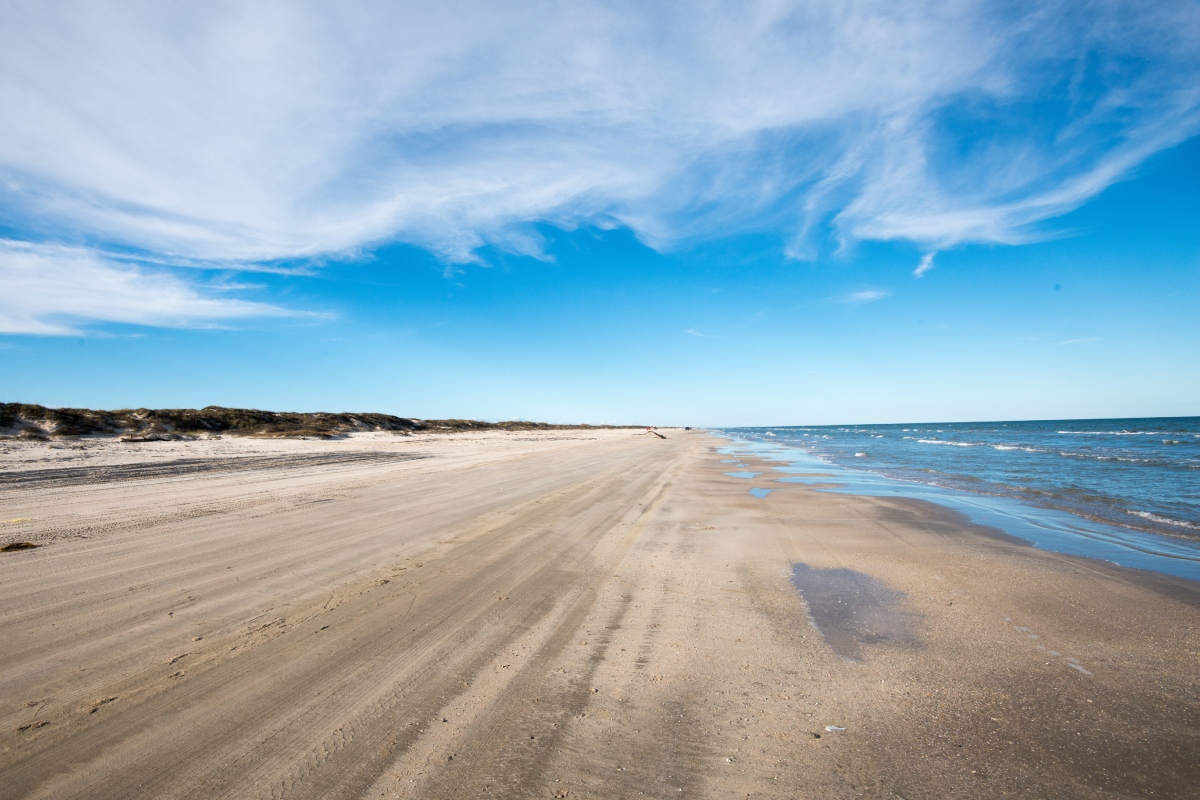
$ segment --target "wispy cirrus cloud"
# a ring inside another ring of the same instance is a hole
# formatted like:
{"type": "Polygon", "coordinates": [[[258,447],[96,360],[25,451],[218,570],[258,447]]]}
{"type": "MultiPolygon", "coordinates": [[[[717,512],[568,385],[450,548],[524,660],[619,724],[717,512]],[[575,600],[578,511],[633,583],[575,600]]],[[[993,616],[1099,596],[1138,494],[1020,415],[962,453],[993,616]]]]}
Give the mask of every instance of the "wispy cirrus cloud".
{"type": "Polygon", "coordinates": [[[1087,201],[1151,155],[1200,131],[1200,8],[1193,2],[886,3],[881,0],[693,4],[661,7],[630,2],[397,4],[348,0],[342,3],[13,3],[0,32],[0,221],[17,235],[39,240],[90,241],[137,250],[170,263],[270,266],[281,260],[344,256],[389,240],[422,245],[451,263],[470,262],[484,244],[537,257],[544,245],[531,224],[627,226],[650,245],[664,249],[744,231],[780,234],[793,256],[809,257],[828,242],[911,241],[929,253],[968,242],[1019,243],[1044,235],[1038,225],[1087,201]]]}
{"type": "Polygon", "coordinates": [[[1074,338],[1058,342],[1059,346],[1064,346],[1082,344],[1089,344],[1100,340],[1098,337],[1085,337],[1083,338],[1074,338]]]}
{"type": "Polygon", "coordinates": [[[105,258],[86,248],[55,245],[39,245],[0,239],[0,333],[24,333],[55,335],[78,333],[88,322],[112,322],[171,327],[212,326],[250,317],[281,316],[293,313],[271,305],[222,296],[227,287],[202,291],[183,279],[161,271],[149,271],[137,265],[105,258]]]}
{"type": "Polygon", "coordinates": [[[690,328],[684,331],[685,334],[698,338],[711,339],[721,339],[727,337],[706,334],[695,328],[690,328]]]}
{"type": "Polygon", "coordinates": [[[889,297],[893,294],[892,291],[884,289],[865,289],[846,293],[833,298],[834,302],[851,305],[858,305],[866,303],[875,302],[889,297]]]}
{"type": "Polygon", "coordinates": [[[935,267],[934,261],[936,253],[931,252],[923,255],[918,265],[913,272],[914,277],[920,278],[935,267]]]}

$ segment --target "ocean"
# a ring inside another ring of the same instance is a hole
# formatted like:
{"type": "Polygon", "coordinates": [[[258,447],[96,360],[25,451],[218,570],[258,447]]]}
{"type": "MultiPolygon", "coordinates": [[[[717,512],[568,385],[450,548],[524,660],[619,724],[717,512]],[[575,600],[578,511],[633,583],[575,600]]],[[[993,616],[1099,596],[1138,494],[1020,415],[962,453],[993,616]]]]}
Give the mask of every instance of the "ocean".
{"type": "Polygon", "coordinates": [[[832,490],[910,496],[950,505],[983,524],[990,524],[1047,548],[1200,579],[1200,417],[1167,418],[733,428],[722,431],[735,441],[729,454],[762,454],[791,464],[778,468],[783,482],[838,483],[832,490]],[[812,470],[826,470],[824,478],[812,470]]]}

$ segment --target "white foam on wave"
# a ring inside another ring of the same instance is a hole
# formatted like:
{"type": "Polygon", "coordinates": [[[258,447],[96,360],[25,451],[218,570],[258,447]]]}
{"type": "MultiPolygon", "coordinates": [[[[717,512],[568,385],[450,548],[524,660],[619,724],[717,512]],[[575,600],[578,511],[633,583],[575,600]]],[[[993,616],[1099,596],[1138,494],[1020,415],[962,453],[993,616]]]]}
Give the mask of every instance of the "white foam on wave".
{"type": "Polygon", "coordinates": [[[1074,452],[1060,451],[1059,455],[1064,457],[1086,459],[1090,459],[1102,461],[1116,461],[1132,463],[1155,463],[1153,459],[1135,458],[1116,456],[1099,455],[1090,453],[1078,453],[1074,452]]]}
{"type": "Polygon", "coordinates": [[[1169,435],[1169,432],[1159,431],[1080,431],[1060,430],[1055,433],[1069,435],[1103,435],[1126,436],[1134,436],[1139,435],[1156,436],[1169,435]]]}
{"type": "Polygon", "coordinates": [[[919,443],[967,447],[979,446],[979,443],[956,442],[932,439],[917,439],[919,443]]]}
{"type": "Polygon", "coordinates": [[[1138,511],[1130,509],[1126,509],[1127,513],[1158,523],[1165,524],[1192,529],[1200,530],[1200,525],[1190,522],[1172,519],[1144,511],[1138,511]]]}

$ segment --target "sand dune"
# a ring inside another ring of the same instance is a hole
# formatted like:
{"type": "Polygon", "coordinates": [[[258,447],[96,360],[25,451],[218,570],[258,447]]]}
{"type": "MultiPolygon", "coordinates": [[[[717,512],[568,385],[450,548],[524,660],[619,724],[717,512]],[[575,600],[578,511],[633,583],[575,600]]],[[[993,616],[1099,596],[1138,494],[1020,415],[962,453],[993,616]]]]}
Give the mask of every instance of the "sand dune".
{"type": "Polygon", "coordinates": [[[665,439],[601,430],[412,436],[366,435],[342,441],[213,440],[201,442],[12,444],[0,456],[0,538],[43,545],[0,555],[0,794],[2,798],[713,797],[1188,797],[1200,786],[1199,595],[1195,585],[1032,550],[975,529],[931,506],[820,493],[795,484],[754,499],[747,481],[724,475],[712,437],[672,430],[665,439]]]}

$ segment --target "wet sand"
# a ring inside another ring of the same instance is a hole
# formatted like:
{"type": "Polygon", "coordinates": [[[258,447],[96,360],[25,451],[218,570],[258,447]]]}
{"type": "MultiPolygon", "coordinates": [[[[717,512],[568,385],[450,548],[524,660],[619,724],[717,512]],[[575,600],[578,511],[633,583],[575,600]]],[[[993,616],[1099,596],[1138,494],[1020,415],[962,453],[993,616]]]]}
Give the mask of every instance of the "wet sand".
{"type": "Polygon", "coordinates": [[[0,446],[0,543],[29,540],[39,548],[0,554],[0,798],[713,797],[1194,797],[1200,784],[1200,586],[1025,547],[928,504],[821,493],[805,485],[771,484],[767,497],[751,497],[754,481],[729,476],[711,436],[670,430],[667,441],[620,430],[410,437],[368,436],[329,442],[242,440],[124,445],[115,442],[0,446]]]}

